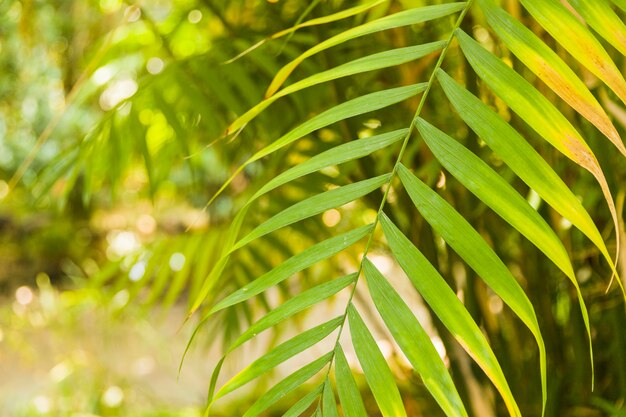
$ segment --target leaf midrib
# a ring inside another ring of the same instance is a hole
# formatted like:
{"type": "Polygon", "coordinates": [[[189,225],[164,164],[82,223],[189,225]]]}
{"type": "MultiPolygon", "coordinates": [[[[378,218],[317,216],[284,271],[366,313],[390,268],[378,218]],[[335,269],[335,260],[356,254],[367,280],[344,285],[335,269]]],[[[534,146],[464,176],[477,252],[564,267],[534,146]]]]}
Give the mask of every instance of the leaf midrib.
{"type": "Polygon", "coordinates": [[[385,185],[385,190],[374,221],[371,226],[371,231],[356,272],[357,276],[349,296],[336,339],[330,358],[325,381],[328,381],[328,377],[339,345],[341,336],[345,327],[349,308],[356,292],[363,266],[365,260],[373,241],[375,231],[387,201],[392,182],[396,176],[412,134],[415,129],[415,121],[419,116],[425,104],[429,93],[435,81],[437,72],[441,67],[451,43],[455,36],[456,29],[458,29],[469,10],[473,4],[474,0],[468,0],[465,7],[457,19],[441,52],[428,81],[417,108],[412,118],[393,168],[385,185]]]}

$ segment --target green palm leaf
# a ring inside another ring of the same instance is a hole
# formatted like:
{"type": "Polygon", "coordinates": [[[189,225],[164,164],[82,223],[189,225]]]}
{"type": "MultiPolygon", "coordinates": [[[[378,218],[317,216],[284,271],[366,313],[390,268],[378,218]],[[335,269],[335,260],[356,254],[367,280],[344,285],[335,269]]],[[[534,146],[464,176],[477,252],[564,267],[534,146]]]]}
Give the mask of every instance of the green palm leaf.
{"type": "Polygon", "coordinates": [[[251,197],[246,204],[247,206],[263,195],[278,187],[303,176],[327,167],[338,165],[369,155],[376,151],[387,147],[406,137],[409,129],[401,129],[396,131],[386,133],[358,140],[354,140],[338,146],[321,153],[295,166],[273,178],[251,197]]]}
{"type": "Polygon", "coordinates": [[[511,416],[520,417],[521,413],[499,364],[482,333],[462,304],[437,271],[418,250],[384,214],[380,222],[392,252],[395,257],[419,293],[430,306],[441,321],[481,367],[492,381],[502,396],[511,416]]]}
{"type": "Polygon", "coordinates": [[[626,26],[622,20],[613,10],[608,0],[572,0],[571,4],[590,26],[624,55],[626,55],[626,26]]]}
{"type": "Polygon", "coordinates": [[[339,317],[304,332],[278,346],[252,363],[232,378],[217,392],[213,398],[214,401],[255,379],[292,357],[319,342],[329,335],[343,323],[343,318],[339,317]]]}
{"type": "Polygon", "coordinates": [[[259,398],[246,412],[242,417],[256,417],[271,406],[277,401],[310,379],[327,365],[329,360],[332,356],[332,351],[319,358],[293,373],[278,383],[259,398]]]}
{"type": "Polygon", "coordinates": [[[322,384],[317,387],[313,389],[292,406],[282,417],[297,417],[301,415],[314,403],[317,398],[322,392],[325,384],[322,384]]]}
{"type": "Polygon", "coordinates": [[[341,251],[369,234],[372,226],[368,225],[331,238],[327,240],[314,245],[300,253],[289,259],[283,263],[227,297],[214,306],[207,315],[211,315],[230,306],[247,300],[257,295],[288,278],[297,272],[309,267],[320,261],[325,259],[341,251]]]}
{"type": "Polygon", "coordinates": [[[242,172],[244,168],[262,158],[271,154],[314,131],[339,121],[355,116],[383,108],[402,101],[419,93],[425,90],[427,84],[416,84],[407,86],[394,88],[365,95],[340,104],[314,117],[290,131],[269,145],[260,150],[250,157],[239,167],[214,195],[207,205],[210,205],[226,188],[234,179],[238,175],[242,172]]]}
{"type": "Polygon", "coordinates": [[[386,30],[415,24],[443,17],[462,10],[465,6],[465,3],[451,3],[411,9],[378,19],[353,28],[324,41],[313,47],[285,66],[276,74],[266,93],[266,97],[272,96],[280,87],[297,66],[307,58],[324,50],[343,43],[349,40],[369,34],[386,30]]]}
{"type": "MultiPolygon", "coordinates": [[[[546,355],[545,346],[533,307],[529,300],[515,279],[503,263],[474,228],[440,196],[409,172],[407,168],[401,165],[398,172],[403,185],[416,207],[427,221],[433,228],[503,300],[528,327],[533,334],[539,347],[543,404],[544,410],[547,396],[546,369],[546,355]]],[[[439,134],[431,128],[427,128],[424,123],[417,122],[424,137],[439,134]]],[[[498,183],[494,181],[492,192],[500,191],[497,187],[498,183]]],[[[471,158],[464,161],[470,162],[471,158]]]]}
{"type": "Polygon", "coordinates": [[[367,412],[364,405],[357,385],[351,372],[349,365],[342,348],[339,344],[335,351],[335,374],[337,385],[337,390],[343,412],[346,417],[367,417],[367,412]]]}
{"type": "Polygon", "coordinates": [[[580,202],[553,170],[527,142],[521,135],[480,100],[455,82],[451,77],[441,70],[437,75],[440,83],[451,102],[462,118],[498,155],[517,175],[533,189],[549,204],[589,238],[610,262],[610,257],[604,241],[591,218],[580,202]]]}
{"type": "Polygon", "coordinates": [[[326,417],[339,417],[339,413],[337,407],[336,402],[331,385],[330,381],[328,378],[325,382],[324,387],[322,405],[322,415],[326,417]]]}
{"type": "Polygon", "coordinates": [[[448,416],[467,417],[467,413],[459,396],[452,380],[443,362],[428,336],[409,308],[398,294],[371,262],[366,259],[364,263],[364,273],[375,305],[394,338],[416,371],[422,378],[427,388],[448,416]]]}
{"type": "Polygon", "coordinates": [[[244,246],[254,240],[278,229],[307,218],[333,208],[339,207],[363,196],[373,191],[389,181],[390,175],[386,174],[356,183],[336,188],[309,198],[291,206],[271,218],[253,230],[234,245],[231,251],[234,251],[244,246]]]}
{"type": "Polygon", "coordinates": [[[381,412],[384,417],[400,417],[406,415],[400,394],[396,385],[392,374],[372,335],[371,335],[362,319],[351,303],[348,308],[348,315],[352,340],[357,356],[364,372],[365,377],[381,412]]]}
{"type": "Polygon", "coordinates": [[[375,54],[352,61],[329,70],[324,71],[313,75],[284,88],[261,102],[236,119],[227,129],[227,134],[235,132],[253,119],[278,99],[301,90],[307,88],[326,82],[353,75],[384,68],[395,66],[415,60],[441,49],[445,43],[440,41],[426,44],[390,50],[375,54]]]}
{"type": "Polygon", "coordinates": [[[274,326],[278,323],[309,307],[329,298],[348,286],[354,283],[358,274],[350,274],[345,276],[319,285],[295,296],[276,308],[272,310],[252,325],[233,343],[229,349],[231,351],[260,333],[274,326]]]}

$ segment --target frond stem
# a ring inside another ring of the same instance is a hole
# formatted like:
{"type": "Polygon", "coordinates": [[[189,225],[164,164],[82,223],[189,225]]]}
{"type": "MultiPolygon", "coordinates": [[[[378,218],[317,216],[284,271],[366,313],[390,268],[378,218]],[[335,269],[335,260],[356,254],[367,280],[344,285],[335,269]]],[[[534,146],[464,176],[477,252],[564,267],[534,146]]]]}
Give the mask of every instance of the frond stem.
{"type": "Polygon", "coordinates": [[[435,81],[437,71],[441,68],[447,52],[454,38],[455,31],[459,28],[462,22],[472,5],[474,0],[468,0],[466,5],[459,16],[452,29],[444,47],[441,52],[429,79],[426,88],[423,93],[417,108],[413,116],[406,135],[403,140],[401,148],[395,162],[389,179],[386,185],[384,193],[374,221],[372,226],[372,230],[370,234],[361,258],[357,272],[357,277],[353,285],[343,316],[343,321],[339,327],[339,331],[335,341],[332,355],[330,358],[324,384],[330,379],[328,378],[345,325],[348,312],[348,308],[351,304],[356,292],[357,287],[363,267],[363,262],[367,255],[372,244],[375,231],[386,203],[391,186],[410,140],[413,131],[415,127],[415,121],[419,116],[426,102],[427,97],[435,81]]]}

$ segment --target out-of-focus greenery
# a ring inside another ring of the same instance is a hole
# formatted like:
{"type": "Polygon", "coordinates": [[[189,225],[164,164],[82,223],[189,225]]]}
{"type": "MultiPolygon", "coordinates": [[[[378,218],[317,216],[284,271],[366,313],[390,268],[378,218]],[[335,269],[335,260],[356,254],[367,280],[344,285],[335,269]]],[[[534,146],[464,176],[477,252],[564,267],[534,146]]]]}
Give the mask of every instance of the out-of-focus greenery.
{"type": "MultiPolygon", "coordinates": [[[[0,415],[21,416],[200,416],[212,369],[224,348],[265,311],[323,281],[346,265],[358,265],[359,248],[344,252],[337,262],[316,267],[256,302],[239,305],[201,327],[176,389],[194,391],[169,402],[162,391],[175,390],[176,368],[195,321],[176,332],[228,238],[227,229],[236,211],[268,179],[322,151],[353,139],[407,127],[418,99],[322,128],[285,150],[251,164],[209,208],[204,206],[237,167],[255,152],[306,119],[348,99],[395,86],[427,81],[437,57],[432,55],[406,65],[333,81],[279,100],[235,137],[221,137],[231,122],[263,99],[267,86],[280,67],[320,41],[369,20],[404,9],[446,2],[435,0],[395,0],[348,19],[296,31],[293,36],[271,41],[232,63],[225,63],[253,44],[300,21],[330,14],[363,3],[358,1],[250,0],[162,0],[128,3],[116,0],[84,1],[0,0],[0,292],[0,391],[0,415]]],[[[420,116],[445,129],[488,163],[534,205],[566,245],[589,309],[595,353],[595,390],[591,393],[586,334],[572,286],[547,259],[447,173],[422,142],[412,141],[405,152],[417,175],[433,186],[490,242],[533,301],[548,349],[549,383],[548,416],[622,416],[626,392],[626,333],[623,301],[615,285],[606,293],[610,271],[595,247],[515,176],[453,112],[440,88],[435,88],[420,116]]],[[[391,193],[391,216],[463,297],[467,308],[487,336],[525,416],[539,415],[538,354],[533,338],[507,307],[415,213],[405,192],[391,193]]],[[[280,232],[237,253],[213,289],[212,300],[219,300],[307,246],[374,219],[383,192],[377,191],[356,202],[280,232]]],[[[526,136],[580,199],[613,251],[616,236],[595,179],[558,155],[476,77],[455,47],[448,52],[457,78],[526,136]]],[[[283,208],[330,188],[390,172],[398,150],[386,149],[375,155],[316,173],[261,199],[245,220],[249,230],[283,208]]],[[[489,30],[480,11],[471,12],[461,27],[527,77],[578,127],[600,161],[621,210],[626,193],[624,159],[598,131],[553,94],[516,59],[489,30]]],[[[372,53],[444,38],[454,22],[444,19],[361,38],[322,53],[304,62],[294,75],[298,79],[372,53]]],[[[438,339],[464,399],[483,395],[497,416],[504,412],[494,388],[434,317],[431,332],[438,339]]],[[[410,415],[441,415],[441,411],[383,330],[375,337],[391,346],[388,358],[410,415]]],[[[626,121],[624,106],[588,72],[580,68],[592,92],[602,101],[623,138],[626,121]]],[[[230,396],[215,412],[239,416],[276,380],[268,378],[247,391],[230,396]]],[[[577,64],[513,1],[501,1],[503,7],[543,37],[574,68],[577,64]]],[[[253,346],[261,351],[306,328],[308,317],[304,315],[253,346]]],[[[355,372],[371,416],[379,412],[360,372],[355,372]]],[[[250,361],[244,353],[235,357],[227,373],[232,374],[250,361]]],[[[626,59],[604,42],[621,71],[626,72],[626,59]]],[[[318,310],[322,317],[337,308],[338,301],[318,310]]],[[[387,263],[382,238],[373,247],[387,263]]]]}

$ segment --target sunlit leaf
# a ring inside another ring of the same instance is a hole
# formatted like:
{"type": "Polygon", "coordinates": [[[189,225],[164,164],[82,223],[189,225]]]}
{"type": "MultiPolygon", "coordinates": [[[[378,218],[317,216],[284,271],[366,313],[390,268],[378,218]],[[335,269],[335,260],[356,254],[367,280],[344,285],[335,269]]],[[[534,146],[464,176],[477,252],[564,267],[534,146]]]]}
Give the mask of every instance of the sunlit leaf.
{"type": "Polygon", "coordinates": [[[602,175],[601,170],[594,155],[582,137],[559,111],[525,79],[502,61],[481,46],[467,34],[459,30],[456,35],[464,54],[476,72],[485,83],[491,87],[497,95],[503,99],[509,106],[514,111],[546,140],[562,153],[584,168],[595,174],[602,175]]]}
{"type": "MultiPolygon", "coordinates": [[[[588,237],[597,247],[613,269],[614,265],[602,237],[590,216],[576,197],[554,171],[528,143],[521,135],[480,100],[459,85],[443,71],[439,71],[437,75],[440,83],[451,102],[465,122],[483,139],[514,172],[558,212],[588,237]]],[[[577,288],[577,281],[572,274],[567,274],[577,288]]]]}
{"type": "MultiPolygon", "coordinates": [[[[418,210],[426,220],[433,228],[455,251],[476,272],[528,327],[533,334],[539,347],[542,390],[544,409],[547,394],[546,373],[546,353],[543,339],[532,304],[513,276],[504,264],[475,229],[450,205],[434,191],[412,174],[408,170],[404,165],[399,165],[398,174],[408,194],[418,210]]],[[[432,136],[441,136],[433,129],[418,121],[418,125],[424,138],[429,137],[433,143],[436,139],[432,136]]],[[[502,192],[494,180],[491,192],[502,192]]],[[[463,162],[470,165],[472,160],[468,158],[463,162]]],[[[503,192],[500,197],[506,198],[509,193],[503,192]]],[[[519,219],[525,222],[531,223],[530,219],[519,219]]],[[[483,172],[473,174],[478,177],[483,172]]],[[[528,204],[524,200],[520,204],[528,204]]],[[[508,207],[513,211],[516,207],[508,207]]]]}
{"type": "Polygon", "coordinates": [[[626,26],[620,17],[614,11],[609,0],[570,0],[569,2],[591,27],[612,45],[624,55],[626,55],[626,26]]]}
{"type": "MultiPolygon", "coordinates": [[[[595,156],[580,134],[561,113],[557,110],[555,106],[542,95],[527,81],[499,59],[482,47],[475,41],[461,30],[457,30],[456,34],[464,54],[478,75],[527,123],[547,141],[569,158],[587,170],[596,178],[602,190],[614,223],[615,231],[619,230],[617,214],[614,201],[604,174],[595,156]]],[[[617,246],[616,253],[619,253],[619,234],[616,234],[617,246]]],[[[542,0],[547,5],[552,4],[553,0],[542,0]]],[[[523,2],[535,4],[535,0],[523,0],[523,2]]],[[[544,6],[538,6],[543,10],[544,6]]],[[[615,275],[617,270],[613,269],[615,275]]]]}
{"type": "Polygon", "coordinates": [[[364,322],[352,304],[348,308],[348,315],[350,326],[350,332],[355,351],[363,370],[366,379],[383,417],[393,417],[406,416],[406,414],[402,400],[393,376],[385,359],[364,322]]]}
{"type": "Polygon", "coordinates": [[[431,340],[404,301],[370,261],[365,258],[363,270],[373,299],[377,309],[391,333],[411,364],[422,379],[426,387],[444,411],[448,417],[466,417],[467,413],[460,398],[452,379],[431,340]]]}
{"type": "Polygon", "coordinates": [[[443,17],[459,11],[465,7],[465,3],[450,3],[438,5],[428,6],[421,8],[415,8],[407,10],[375,20],[353,28],[343,32],[318,44],[305,52],[285,66],[276,74],[266,93],[266,97],[271,96],[278,90],[288,77],[299,64],[307,58],[322,51],[345,42],[365,35],[399,27],[411,25],[443,17]]]}
{"type": "MultiPolygon", "coordinates": [[[[442,165],[469,190],[534,244],[563,271],[567,274],[573,274],[573,269],[568,255],[562,243],[545,221],[513,187],[501,177],[481,159],[451,137],[419,117],[416,121],[416,126],[425,142],[442,165]]],[[[410,181],[412,178],[404,166],[400,166],[399,177],[410,181]]]]}
{"type": "Polygon", "coordinates": [[[332,352],[324,355],[293,373],[275,385],[260,397],[246,412],[242,417],[256,417],[270,407],[277,401],[310,379],[320,371],[323,367],[327,365],[332,356],[332,352]]]}
{"type": "Polygon", "coordinates": [[[257,227],[233,246],[232,251],[239,249],[254,240],[285,226],[307,218],[333,208],[339,207],[365,195],[373,191],[389,181],[390,174],[383,175],[333,189],[329,191],[314,196],[301,201],[285,209],[257,227]]]}
{"type": "Polygon", "coordinates": [[[404,234],[383,213],[380,222],[392,253],[419,293],[433,310],[436,315],[463,347],[473,358],[491,380],[502,396],[509,412],[512,417],[521,417],[521,413],[499,364],[481,331],[457,297],[438,272],[427,260],[404,234]]]}
{"type": "Polygon", "coordinates": [[[342,348],[338,345],[335,351],[335,375],[338,395],[342,408],[345,417],[367,417],[367,413],[358,387],[350,369],[349,365],[342,348]]]}
{"type": "MultiPolygon", "coordinates": [[[[555,39],[576,59],[599,78],[620,97],[622,101],[626,103],[626,82],[623,76],[612,60],[610,56],[591,32],[558,0],[519,0],[523,5],[544,29],[555,39]]],[[[588,3],[594,3],[594,0],[588,3]]]]}
{"type": "Polygon", "coordinates": [[[401,129],[395,131],[357,140],[353,140],[323,152],[295,166],[271,179],[258,191],[253,195],[247,203],[249,205],[261,196],[278,187],[303,176],[319,170],[326,167],[337,165],[363,157],[397,142],[405,137],[408,133],[408,129],[401,129]]]}
{"type": "Polygon", "coordinates": [[[439,50],[445,45],[445,42],[441,41],[427,44],[394,49],[363,57],[339,66],[313,75],[286,87],[261,102],[236,119],[227,129],[227,133],[235,132],[249,122],[278,99],[293,93],[322,83],[352,75],[389,67],[395,66],[418,59],[424,56],[439,50]]]}
{"type": "Polygon", "coordinates": [[[622,153],[626,156],[626,149],[617,131],[600,105],[588,89],[569,66],[535,34],[510,15],[500,8],[494,5],[492,0],[479,0],[479,4],[485,13],[488,23],[511,51],[532,71],[556,93],[607,136],[622,153]]]}
{"type": "Polygon", "coordinates": [[[255,379],[299,353],[321,341],[343,323],[343,317],[338,317],[299,334],[291,339],[277,346],[269,352],[253,362],[227,382],[214,396],[213,401],[229,393],[255,379]]]}

